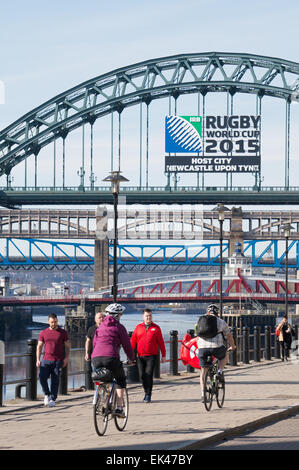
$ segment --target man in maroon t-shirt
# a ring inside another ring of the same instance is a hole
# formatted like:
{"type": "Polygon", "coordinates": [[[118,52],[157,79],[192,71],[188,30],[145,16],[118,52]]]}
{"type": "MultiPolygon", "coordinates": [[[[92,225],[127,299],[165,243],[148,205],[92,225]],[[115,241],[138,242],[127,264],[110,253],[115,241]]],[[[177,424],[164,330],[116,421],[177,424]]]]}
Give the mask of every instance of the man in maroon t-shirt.
{"type": "Polygon", "coordinates": [[[50,314],[48,318],[49,327],[41,332],[39,338],[37,346],[37,360],[36,365],[41,368],[39,376],[41,386],[45,395],[44,402],[45,406],[49,405],[51,407],[55,406],[59,385],[59,375],[61,368],[67,366],[70,349],[70,344],[67,331],[58,326],[58,320],[56,314],[50,314]],[[42,362],[40,359],[43,347],[44,345],[44,354],[42,362]],[[51,377],[51,390],[49,389],[48,380],[51,377]]]}

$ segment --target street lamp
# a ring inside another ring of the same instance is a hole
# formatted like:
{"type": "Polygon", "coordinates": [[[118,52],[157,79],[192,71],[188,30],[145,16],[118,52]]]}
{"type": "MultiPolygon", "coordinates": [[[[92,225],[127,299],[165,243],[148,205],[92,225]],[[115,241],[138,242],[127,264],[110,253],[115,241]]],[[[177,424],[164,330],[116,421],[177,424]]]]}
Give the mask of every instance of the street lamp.
{"type": "Polygon", "coordinates": [[[222,254],[223,248],[223,224],[225,216],[225,211],[230,211],[227,207],[220,203],[218,203],[216,207],[213,210],[218,212],[218,218],[220,225],[220,235],[219,239],[220,243],[220,284],[219,288],[220,292],[219,305],[220,314],[220,318],[222,318],[223,314],[223,260],[223,252],[222,254]]]}
{"type": "Polygon", "coordinates": [[[117,300],[118,281],[117,280],[117,247],[118,243],[117,234],[117,226],[118,214],[117,210],[118,206],[118,196],[120,189],[120,182],[128,182],[129,180],[120,174],[120,171],[111,171],[110,175],[104,178],[103,181],[111,183],[111,187],[113,196],[114,214],[114,232],[113,255],[113,285],[112,290],[113,300],[114,304],[117,300]]]}
{"type": "Polygon", "coordinates": [[[286,243],[285,254],[286,252],[285,271],[285,315],[288,316],[288,243],[291,232],[291,228],[292,230],[293,228],[290,223],[287,223],[283,225],[283,231],[286,243]]]}

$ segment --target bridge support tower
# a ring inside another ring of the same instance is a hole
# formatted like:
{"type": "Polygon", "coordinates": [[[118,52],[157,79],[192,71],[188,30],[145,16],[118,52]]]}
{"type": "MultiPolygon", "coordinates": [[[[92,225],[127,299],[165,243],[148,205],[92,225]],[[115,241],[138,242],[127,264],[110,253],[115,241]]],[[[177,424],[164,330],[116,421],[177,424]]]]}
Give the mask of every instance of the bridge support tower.
{"type": "Polygon", "coordinates": [[[244,237],[242,225],[243,216],[242,209],[241,207],[233,207],[231,210],[231,225],[230,229],[229,248],[229,255],[227,256],[231,257],[235,251],[236,244],[237,242],[242,243],[240,247],[243,252],[243,245],[244,237]]]}

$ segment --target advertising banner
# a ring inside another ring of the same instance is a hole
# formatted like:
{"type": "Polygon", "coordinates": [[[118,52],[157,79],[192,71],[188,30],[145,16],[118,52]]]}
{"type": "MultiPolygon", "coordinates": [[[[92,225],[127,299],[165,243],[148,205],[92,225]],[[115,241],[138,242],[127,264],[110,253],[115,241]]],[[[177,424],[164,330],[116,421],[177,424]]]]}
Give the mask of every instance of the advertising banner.
{"type": "Polygon", "coordinates": [[[238,172],[260,172],[260,116],[250,115],[235,115],[229,116],[209,115],[204,117],[200,116],[165,116],[165,152],[173,155],[165,156],[165,172],[238,172]]]}

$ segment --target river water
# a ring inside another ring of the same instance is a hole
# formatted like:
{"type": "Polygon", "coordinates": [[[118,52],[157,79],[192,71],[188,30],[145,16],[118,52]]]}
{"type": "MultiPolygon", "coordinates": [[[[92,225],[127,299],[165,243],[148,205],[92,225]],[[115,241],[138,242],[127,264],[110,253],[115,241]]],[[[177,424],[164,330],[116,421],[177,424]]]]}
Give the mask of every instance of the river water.
{"type": "MultiPolygon", "coordinates": [[[[169,356],[169,343],[170,331],[174,330],[178,331],[178,339],[181,340],[189,328],[193,329],[199,315],[191,314],[173,314],[171,310],[157,311],[153,310],[153,321],[160,326],[166,346],[168,360],[169,356]]],[[[40,332],[43,328],[39,329],[27,329],[24,333],[22,339],[11,339],[5,343],[5,356],[9,355],[22,354],[26,352],[28,339],[38,339],[40,332]]],[[[24,379],[26,375],[26,358],[14,358],[6,357],[4,369],[4,381],[8,381],[24,379]]],[[[68,368],[69,373],[84,370],[84,351],[71,351],[68,368]]],[[[142,314],[127,312],[122,317],[121,322],[126,328],[128,332],[133,331],[138,323],[142,323],[142,314]]],[[[78,388],[84,384],[84,375],[70,375],[68,382],[68,389],[78,388]]],[[[15,389],[16,385],[8,385],[4,387],[4,400],[9,400],[15,398],[15,389]]],[[[76,349],[84,347],[85,337],[77,338],[71,338],[71,347],[76,349]]],[[[44,323],[47,328],[47,315],[33,315],[33,321],[44,323]]],[[[169,370],[169,363],[161,364],[161,373],[167,373],[169,370]]],[[[63,315],[58,315],[59,325],[63,327],[65,319],[63,315]]],[[[186,368],[179,360],[179,370],[185,370],[186,368]]],[[[38,381],[38,394],[42,394],[40,386],[38,381]]],[[[22,396],[25,396],[25,388],[22,388],[22,396]]],[[[125,359],[125,355],[121,354],[122,359],[125,359]]]]}

